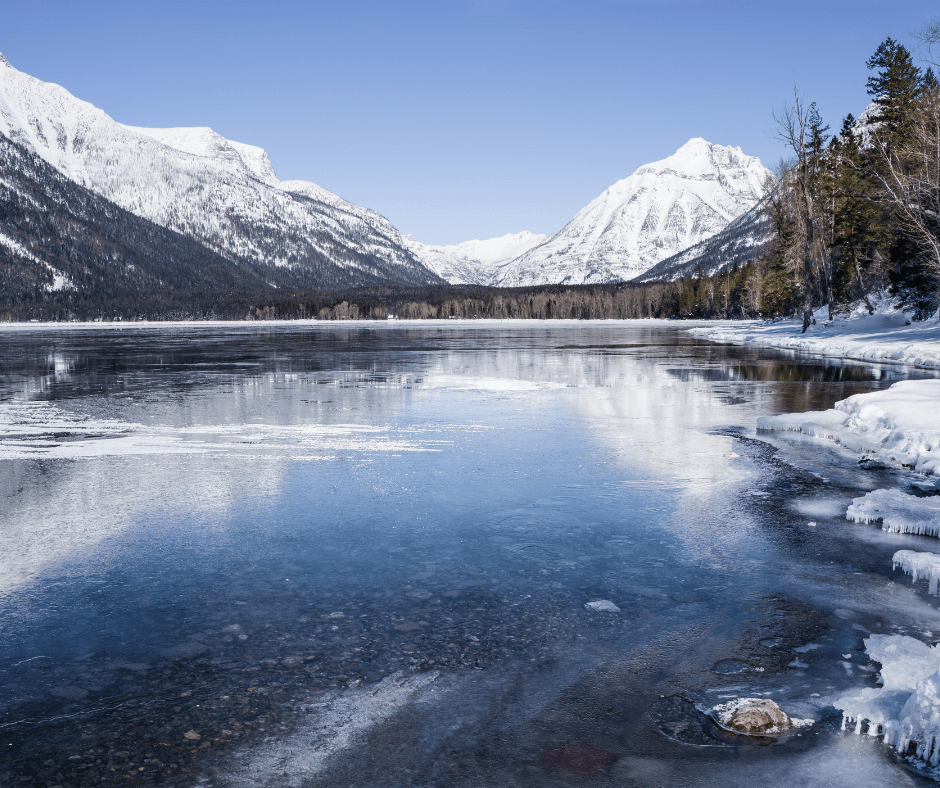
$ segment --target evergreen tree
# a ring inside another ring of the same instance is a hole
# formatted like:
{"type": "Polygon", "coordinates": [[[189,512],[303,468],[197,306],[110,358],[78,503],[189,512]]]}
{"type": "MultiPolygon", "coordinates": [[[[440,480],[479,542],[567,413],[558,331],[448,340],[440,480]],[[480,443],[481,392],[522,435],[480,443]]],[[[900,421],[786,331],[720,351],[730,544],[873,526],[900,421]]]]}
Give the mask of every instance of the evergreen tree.
{"type": "Polygon", "coordinates": [[[922,93],[936,89],[940,87],[940,83],[937,79],[931,67],[928,67],[923,73],[921,84],[922,93]]]}
{"type": "Polygon", "coordinates": [[[914,65],[910,52],[903,46],[889,37],[881,43],[875,53],[867,60],[867,67],[878,72],[867,79],[867,91],[874,99],[877,111],[871,121],[880,123],[890,136],[905,135],[915,104],[923,89],[923,79],[919,68],[914,65]]]}

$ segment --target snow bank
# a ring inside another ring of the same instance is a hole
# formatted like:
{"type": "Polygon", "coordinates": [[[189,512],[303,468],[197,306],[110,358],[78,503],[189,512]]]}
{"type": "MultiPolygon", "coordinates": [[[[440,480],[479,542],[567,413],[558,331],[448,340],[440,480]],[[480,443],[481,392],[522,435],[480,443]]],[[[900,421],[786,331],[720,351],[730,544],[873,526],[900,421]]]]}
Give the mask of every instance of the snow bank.
{"type": "Polygon", "coordinates": [[[892,569],[900,567],[908,574],[912,574],[912,578],[915,582],[920,578],[926,578],[929,583],[929,594],[938,595],[938,583],[940,583],[940,555],[932,553],[902,550],[895,553],[892,560],[892,569]]]}
{"type": "Polygon", "coordinates": [[[856,395],[837,402],[833,410],[757,418],[758,431],[795,431],[809,436],[830,440],[888,466],[909,468],[925,474],[940,474],[940,380],[915,380],[897,382],[885,390],[856,395]]]}
{"type": "Polygon", "coordinates": [[[907,533],[919,535],[940,536],[940,497],[920,498],[895,489],[878,489],[854,500],[846,512],[846,519],[858,523],[871,523],[882,520],[884,532],[907,533]]]}
{"type": "Polygon", "coordinates": [[[716,342],[772,347],[840,358],[932,368],[940,368],[940,313],[927,320],[904,325],[910,320],[909,315],[897,309],[895,303],[888,298],[873,301],[877,313],[870,315],[863,304],[849,315],[837,316],[831,323],[827,319],[829,310],[825,307],[816,312],[816,323],[803,334],[801,320],[786,320],[771,322],[720,321],[688,330],[696,336],[716,342]]]}
{"type": "Polygon", "coordinates": [[[868,724],[867,735],[883,735],[885,743],[895,747],[901,755],[906,755],[910,745],[914,744],[917,757],[933,766],[940,764],[940,659],[940,647],[931,647],[911,637],[899,635],[872,635],[864,641],[867,652],[872,659],[881,663],[882,688],[866,688],[838,699],[832,704],[843,712],[843,731],[849,723],[855,723],[855,732],[861,735],[864,722],[868,724]]]}

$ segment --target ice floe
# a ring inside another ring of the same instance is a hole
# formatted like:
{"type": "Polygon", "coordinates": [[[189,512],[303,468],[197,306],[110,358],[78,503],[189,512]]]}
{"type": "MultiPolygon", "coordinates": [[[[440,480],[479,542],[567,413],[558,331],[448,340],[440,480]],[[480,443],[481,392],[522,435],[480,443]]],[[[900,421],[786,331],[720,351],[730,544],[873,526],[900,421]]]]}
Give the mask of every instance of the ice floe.
{"type": "Polygon", "coordinates": [[[895,489],[878,489],[854,500],[846,512],[846,519],[858,523],[872,523],[881,520],[883,531],[932,536],[940,536],[940,497],[921,498],[895,489]]]}

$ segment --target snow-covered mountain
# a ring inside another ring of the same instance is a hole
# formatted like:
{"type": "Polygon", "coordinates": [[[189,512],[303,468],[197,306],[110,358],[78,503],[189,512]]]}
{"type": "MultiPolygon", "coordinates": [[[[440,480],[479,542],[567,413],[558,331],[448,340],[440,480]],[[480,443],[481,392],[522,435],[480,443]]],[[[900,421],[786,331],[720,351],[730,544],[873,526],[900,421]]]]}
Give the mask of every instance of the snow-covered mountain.
{"type": "Polygon", "coordinates": [[[600,283],[633,279],[663,260],[713,235],[754,206],[763,194],[764,184],[771,175],[756,157],[745,156],[740,148],[716,145],[695,137],[666,159],[639,168],[631,176],[614,184],[547,240],[497,269],[491,283],[500,286],[525,286],[546,283],[600,283]]]}
{"type": "Polygon", "coordinates": [[[484,240],[472,240],[452,245],[430,245],[419,242],[411,235],[403,236],[405,243],[415,256],[428,268],[451,284],[471,284],[488,285],[499,266],[515,258],[544,241],[547,236],[524,231],[484,240]]]}
{"type": "Polygon", "coordinates": [[[705,276],[710,276],[733,267],[736,262],[741,267],[749,260],[756,260],[762,255],[769,231],[769,216],[764,212],[762,203],[753,208],[730,223],[716,234],[660,262],[633,280],[637,282],[671,281],[692,276],[699,270],[705,276]]]}
{"type": "Polygon", "coordinates": [[[128,314],[208,314],[220,293],[242,292],[257,293],[272,289],[254,269],[225,258],[196,241],[126,211],[100,195],[72,181],[33,152],[0,135],[0,313],[48,319],[128,314]],[[194,294],[211,294],[200,302],[194,294]]]}
{"type": "Polygon", "coordinates": [[[280,183],[263,149],[227,140],[208,128],[154,129],[137,128],[117,123],[103,111],[75,97],[60,86],[43,82],[16,70],[0,54],[0,133],[40,156],[65,176],[134,214],[196,240],[225,257],[256,269],[270,285],[282,287],[342,287],[377,284],[423,285],[441,282],[405,246],[399,232],[381,215],[348,202],[314,184],[295,181],[280,183]]]}

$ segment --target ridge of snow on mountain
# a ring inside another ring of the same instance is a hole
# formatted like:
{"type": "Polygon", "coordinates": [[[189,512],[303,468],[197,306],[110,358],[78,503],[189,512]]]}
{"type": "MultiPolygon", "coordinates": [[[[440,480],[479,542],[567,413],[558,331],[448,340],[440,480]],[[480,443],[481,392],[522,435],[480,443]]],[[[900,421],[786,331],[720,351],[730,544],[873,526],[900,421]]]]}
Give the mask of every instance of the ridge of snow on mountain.
{"type": "Polygon", "coordinates": [[[428,268],[451,284],[473,284],[488,285],[499,265],[509,261],[541,243],[546,239],[545,235],[524,231],[484,240],[473,240],[451,245],[430,245],[419,242],[411,235],[403,236],[406,245],[419,260],[428,268]]]}
{"type": "Polygon", "coordinates": [[[279,181],[263,149],[228,140],[208,128],[146,129],[119,124],[103,111],[75,97],[59,85],[44,82],[16,70],[4,59],[0,64],[0,132],[35,153],[72,180],[141,217],[192,238],[228,258],[258,268],[273,285],[295,287],[325,287],[383,284],[419,285],[440,283],[440,279],[422,265],[403,244],[400,233],[383,216],[344,200],[314,184],[279,181]]]}
{"type": "Polygon", "coordinates": [[[758,158],[745,155],[739,147],[717,145],[695,137],[666,159],[642,166],[630,176],[613,185],[580,211],[571,221],[544,242],[502,266],[495,273],[492,283],[499,286],[525,286],[550,283],[578,284],[623,281],[634,278],[665,259],[713,235],[754,206],[762,196],[766,180],[772,176],[758,158]]]}

